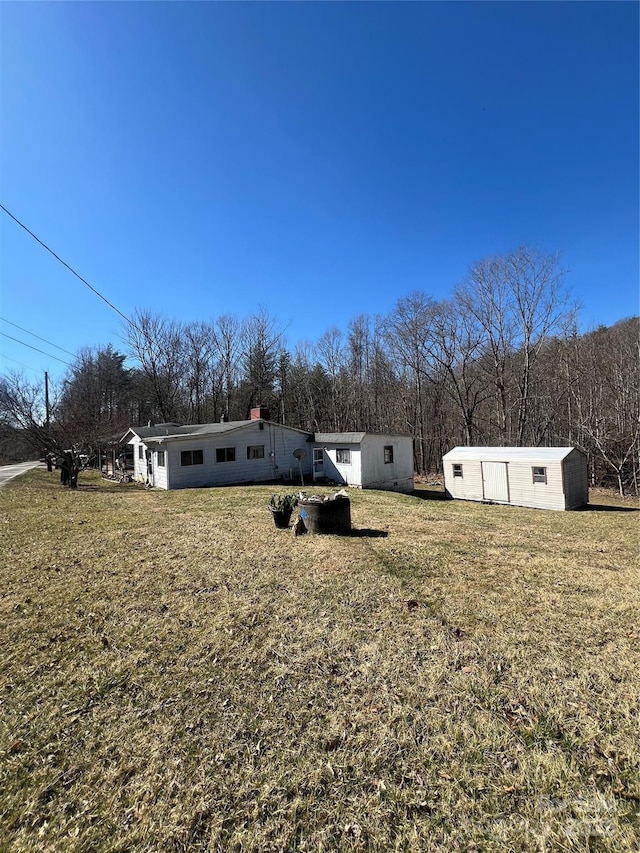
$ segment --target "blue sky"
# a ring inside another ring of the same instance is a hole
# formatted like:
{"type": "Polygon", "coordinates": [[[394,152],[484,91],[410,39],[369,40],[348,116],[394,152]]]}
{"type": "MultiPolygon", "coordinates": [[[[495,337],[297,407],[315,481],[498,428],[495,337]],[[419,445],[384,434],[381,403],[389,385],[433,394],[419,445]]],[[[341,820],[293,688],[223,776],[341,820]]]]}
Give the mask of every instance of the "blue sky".
{"type": "MultiPolygon", "coordinates": [[[[231,313],[243,318],[262,306],[286,327],[289,344],[316,339],[332,325],[342,329],[359,313],[388,314],[399,298],[418,288],[436,299],[447,298],[475,260],[526,244],[562,253],[572,294],[582,302],[581,326],[584,330],[638,313],[638,5],[634,3],[22,3],[0,2],[0,201],[125,314],[142,307],[185,322],[231,313]]],[[[0,211],[0,331],[68,361],[71,357],[4,322],[17,324],[73,353],[84,346],[112,344],[122,350],[122,320],[0,211]]],[[[0,369],[64,372],[65,365],[1,336],[0,369]]]]}

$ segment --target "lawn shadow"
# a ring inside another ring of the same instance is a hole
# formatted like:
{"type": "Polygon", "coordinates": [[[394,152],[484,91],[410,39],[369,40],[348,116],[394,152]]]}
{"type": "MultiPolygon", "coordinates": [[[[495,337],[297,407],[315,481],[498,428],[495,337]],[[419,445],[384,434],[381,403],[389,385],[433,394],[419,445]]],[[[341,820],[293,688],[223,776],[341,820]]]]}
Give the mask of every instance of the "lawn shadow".
{"type": "Polygon", "coordinates": [[[385,530],[371,529],[367,528],[355,529],[353,528],[344,534],[345,535],[357,538],[386,538],[390,534],[385,530]]]}
{"type": "Polygon", "coordinates": [[[576,509],[575,511],[582,512],[587,512],[591,511],[596,512],[640,512],[640,507],[629,507],[609,505],[593,504],[590,503],[576,509]]]}
{"type": "Polygon", "coordinates": [[[412,494],[412,496],[421,500],[428,500],[443,501],[448,499],[444,491],[439,489],[415,489],[412,494]]]}

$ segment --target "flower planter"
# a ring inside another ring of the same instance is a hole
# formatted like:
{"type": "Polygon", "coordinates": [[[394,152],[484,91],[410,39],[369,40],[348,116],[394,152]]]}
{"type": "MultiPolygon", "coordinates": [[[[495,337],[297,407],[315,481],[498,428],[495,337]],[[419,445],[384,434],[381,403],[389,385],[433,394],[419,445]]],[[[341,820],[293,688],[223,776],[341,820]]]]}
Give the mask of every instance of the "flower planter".
{"type": "Polygon", "coordinates": [[[285,529],[289,527],[291,517],[293,510],[276,510],[270,507],[276,529],[285,529]]]}

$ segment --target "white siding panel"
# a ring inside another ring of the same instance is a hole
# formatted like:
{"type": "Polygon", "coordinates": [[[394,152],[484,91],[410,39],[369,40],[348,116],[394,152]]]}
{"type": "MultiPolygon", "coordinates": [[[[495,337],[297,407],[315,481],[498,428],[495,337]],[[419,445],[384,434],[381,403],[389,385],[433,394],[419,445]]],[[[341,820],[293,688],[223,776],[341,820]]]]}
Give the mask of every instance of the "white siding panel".
{"type": "Polygon", "coordinates": [[[147,477],[146,446],[141,442],[139,438],[136,438],[128,443],[133,447],[133,466],[134,464],[133,476],[136,481],[145,482],[147,477]],[[143,458],[139,460],[139,448],[142,446],[143,458]]]}
{"type": "Polygon", "coordinates": [[[324,477],[339,484],[362,487],[361,448],[359,444],[345,443],[330,443],[325,445],[315,445],[324,447],[324,477]],[[337,462],[337,449],[348,449],[350,453],[350,464],[337,462]]]}
{"type": "Polygon", "coordinates": [[[565,510],[562,471],[562,461],[556,461],[550,462],[545,460],[538,463],[518,462],[510,462],[509,467],[509,478],[511,498],[510,502],[515,505],[536,508],[559,510],[565,510]],[[533,464],[546,468],[547,483],[533,483],[533,464]]]}
{"type": "Polygon", "coordinates": [[[412,438],[406,436],[366,434],[362,443],[362,467],[361,480],[363,488],[397,491],[410,494],[414,489],[413,448],[412,438]],[[384,449],[389,446],[393,448],[393,463],[384,463],[384,449]]]}
{"type": "Polygon", "coordinates": [[[169,440],[165,442],[167,449],[167,463],[169,467],[169,482],[171,489],[270,481],[280,478],[299,484],[300,471],[299,464],[293,456],[293,450],[303,449],[307,452],[302,462],[303,475],[310,480],[312,457],[306,434],[284,428],[274,424],[264,423],[262,430],[257,420],[255,424],[217,436],[194,437],[184,440],[169,440]],[[181,465],[181,451],[203,450],[203,465],[181,465]],[[216,462],[217,448],[235,448],[235,461],[216,462]],[[264,445],[264,458],[247,459],[247,446],[264,445]]]}
{"type": "Polygon", "coordinates": [[[467,500],[483,500],[482,468],[480,460],[466,460],[460,463],[448,461],[443,464],[446,493],[453,498],[467,500]],[[453,477],[453,464],[462,464],[462,477],[453,477]]]}

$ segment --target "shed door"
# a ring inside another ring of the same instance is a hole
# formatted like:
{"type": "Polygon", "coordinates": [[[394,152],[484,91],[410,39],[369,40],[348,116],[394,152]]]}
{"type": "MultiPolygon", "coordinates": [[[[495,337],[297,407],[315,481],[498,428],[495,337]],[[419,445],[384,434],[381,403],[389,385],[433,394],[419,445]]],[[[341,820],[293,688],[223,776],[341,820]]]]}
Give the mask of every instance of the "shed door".
{"type": "Polygon", "coordinates": [[[485,500],[508,503],[509,501],[509,489],[508,482],[507,463],[503,462],[482,462],[483,496],[485,500]]]}

